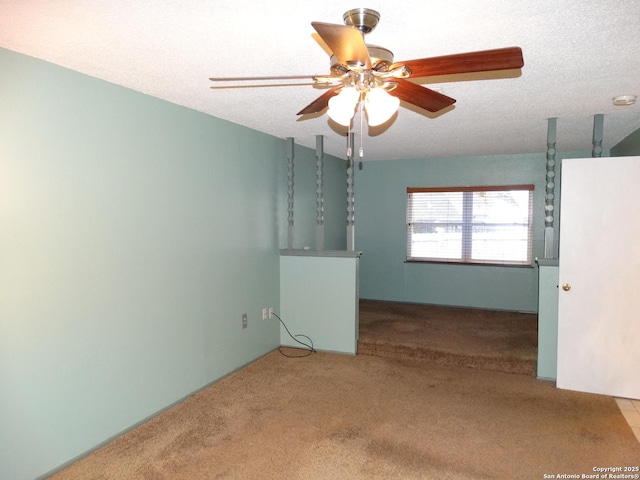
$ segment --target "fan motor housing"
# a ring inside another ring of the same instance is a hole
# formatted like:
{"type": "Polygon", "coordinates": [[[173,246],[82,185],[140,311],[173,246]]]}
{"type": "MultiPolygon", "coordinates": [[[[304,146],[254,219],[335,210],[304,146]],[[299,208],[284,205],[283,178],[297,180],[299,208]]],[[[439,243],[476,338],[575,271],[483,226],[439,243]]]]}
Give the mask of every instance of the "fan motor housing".
{"type": "MultiPolygon", "coordinates": [[[[388,71],[391,64],[393,64],[393,53],[389,50],[381,46],[371,45],[367,44],[367,48],[371,60],[372,70],[383,72],[388,71]]],[[[340,75],[351,69],[349,66],[345,66],[339,63],[335,55],[331,55],[330,60],[331,71],[335,74],[340,75]]]]}

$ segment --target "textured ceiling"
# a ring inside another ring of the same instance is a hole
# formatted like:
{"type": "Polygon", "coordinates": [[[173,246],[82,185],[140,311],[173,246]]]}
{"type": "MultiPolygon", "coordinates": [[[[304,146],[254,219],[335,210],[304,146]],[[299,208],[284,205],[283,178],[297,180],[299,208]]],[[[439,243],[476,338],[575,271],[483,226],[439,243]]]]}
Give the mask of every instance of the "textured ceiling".
{"type": "Polygon", "coordinates": [[[640,3],[636,0],[568,1],[528,0],[425,0],[396,1],[370,0],[363,5],[336,0],[307,2],[299,0],[273,0],[269,2],[229,0],[0,0],[0,47],[22,53],[282,138],[294,137],[297,143],[314,148],[316,135],[324,135],[325,152],[344,158],[347,134],[324,114],[299,119],[295,114],[323,92],[309,85],[265,86],[253,88],[212,88],[211,76],[315,75],[329,73],[329,59],[309,22],[316,21],[341,24],[343,12],[358,6],[380,11],[381,22],[365,41],[393,50],[396,61],[512,46],[522,47],[525,64],[520,76],[492,79],[437,77],[421,81],[456,99],[457,104],[438,115],[429,115],[403,104],[393,122],[383,131],[361,131],[359,121],[354,128],[357,149],[362,139],[365,160],[531,152],[546,152],[547,119],[558,117],[558,151],[591,151],[594,114],[604,114],[604,149],[610,148],[640,126],[640,103],[629,107],[613,107],[611,100],[616,95],[640,93],[640,3]]]}

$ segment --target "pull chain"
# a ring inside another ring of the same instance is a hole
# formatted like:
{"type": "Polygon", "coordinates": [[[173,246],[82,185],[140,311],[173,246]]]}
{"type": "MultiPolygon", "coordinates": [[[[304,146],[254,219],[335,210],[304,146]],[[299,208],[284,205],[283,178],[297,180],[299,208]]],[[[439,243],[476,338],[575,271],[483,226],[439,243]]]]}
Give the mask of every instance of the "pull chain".
{"type": "Polygon", "coordinates": [[[360,138],[359,157],[362,159],[364,155],[363,142],[363,119],[364,115],[363,110],[363,103],[361,99],[359,106],[360,110],[360,138]]]}
{"type": "Polygon", "coordinates": [[[347,148],[346,152],[347,160],[350,161],[352,160],[352,151],[350,139],[351,133],[351,126],[350,122],[348,126],[347,137],[347,148]]]}

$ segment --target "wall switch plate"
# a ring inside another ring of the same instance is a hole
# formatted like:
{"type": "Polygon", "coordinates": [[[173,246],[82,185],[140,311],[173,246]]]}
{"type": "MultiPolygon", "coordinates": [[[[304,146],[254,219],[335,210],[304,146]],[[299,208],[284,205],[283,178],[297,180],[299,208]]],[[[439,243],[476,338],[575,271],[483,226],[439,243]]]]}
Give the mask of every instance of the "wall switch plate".
{"type": "Polygon", "coordinates": [[[263,320],[268,318],[268,310],[266,307],[262,309],[262,318],[263,320]]]}
{"type": "Polygon", "coordinates": [[[243,329],[247,327],[247,314],[242,314],[242,327],[243,329]]]}

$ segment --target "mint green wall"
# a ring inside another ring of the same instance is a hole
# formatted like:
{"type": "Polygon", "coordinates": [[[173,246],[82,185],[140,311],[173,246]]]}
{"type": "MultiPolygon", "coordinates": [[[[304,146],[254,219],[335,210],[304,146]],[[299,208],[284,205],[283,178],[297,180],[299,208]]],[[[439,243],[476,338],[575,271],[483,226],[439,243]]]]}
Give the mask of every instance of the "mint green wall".
{"type": "MultiPolygon", "coordinates": [[[[286,227],[286,142],[251,130],[34,59],[0,48],[0,326],[0,477],[15,480],[32,479],[61,465],[178,400],[279,346],[279,323],[260,319],[262,307],[279,307],[279,251],[286,227]],[[248,313],[249,328],[241,329],[241,313],[248,313]]],[[[313,209],[306,217],[316,218],[313,209]]]]}
{"type": "Polygon", "coordinates": [[[361,298],[420,303],[533,312],[537,310],[537,269],[508,267],[405,263],[406,253],[406,187],[411,186],[441,186],[534,184],[534,257],[543,254],[545,154],[530,154],[385,161],[365,163],[363,170],[356,170],[356,219],[355,224],[356,250],[362,250],[360,288],[361,298]]]}
{"type": "MultiPolygon", "coordinates": [[[[317,249],[316,240],[316,184],[317,180],[316,171],[316,150],[295,145],[294,152],[294,213],[295,235],[294,249],[308,247],[312,250],[317,249]]],[[[342,250],[346,248],[346,161],[326,154],[323,160],[323,189],[325,250],[342,250]]],[[[286,182],[282,188],[286,190],[286,182]]],[[[288,220],[284,218],[284,226],[288,220]]],[[[284,208],[286,214],[286,204],[284,208]]],[[[286,236],[284,240],[286,246],[286,236]]]]}
{"type": "Polygon", "coordinates": [[[639,129],[629,135],[618,144],[611,149],[611,156],[635,156],[640,155],[640,129],[639,129]]]}
{"type": "Polygon", "coordinates": [[[353,355],[357,353],[358,325],[358,270],[359,258],[355,255],[347,256],[343,250],[338,252],[327,252],[322,256],[314,256],[314,251],[302,256],[298,251],[293,255],[282,254],[280,262],[281,282],[281,318],[285,321],[288,331],[281,327],[281,345],[299,347],[298,340],[312,346],[319,351],[327,351],[353,355]],[[301,333],[307,337],[290,338],[301,333]]]}
{"type": "Polygon", "coordinates": [[[551,265],[543,265],[539,267],[539,298],[538,321],[538,343],[537,366],[537,377],[541,379],[551,380],[555,380],[557,375],[557,348],[558,326],[558,288],[559,268],[557,264],[551,265]]]}

